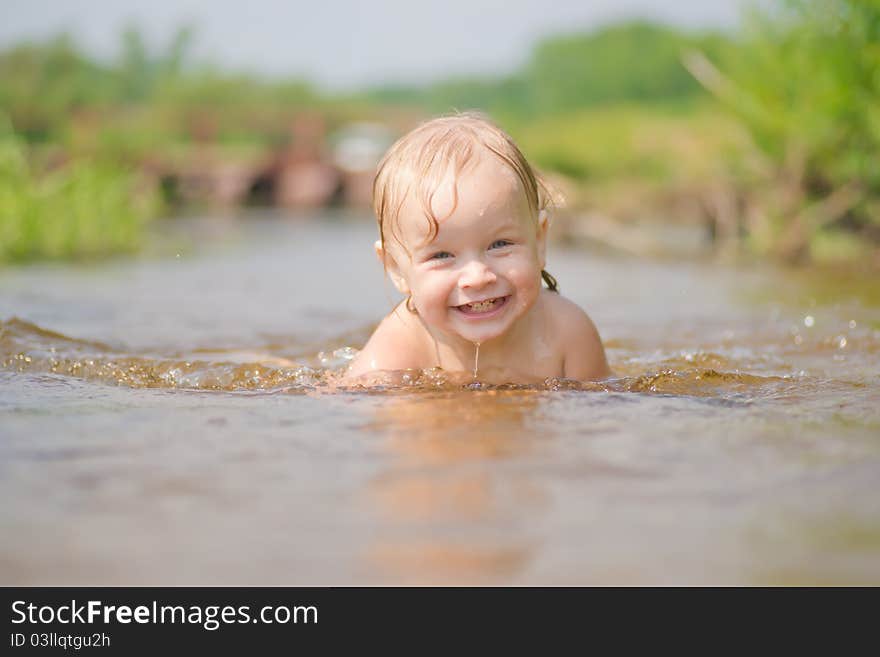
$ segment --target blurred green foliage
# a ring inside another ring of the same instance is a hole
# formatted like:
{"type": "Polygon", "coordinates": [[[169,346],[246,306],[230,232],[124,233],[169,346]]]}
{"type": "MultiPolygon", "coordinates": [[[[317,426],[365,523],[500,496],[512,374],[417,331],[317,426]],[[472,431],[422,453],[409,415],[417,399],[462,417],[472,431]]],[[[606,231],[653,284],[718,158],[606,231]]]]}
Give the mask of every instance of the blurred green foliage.
{"type": "Polygon", "coordinates": [[[192,29],[180,29],[161,52],[151,53],[139,31],[130,28],[123,33],[118,61],[110,64],[99,64],[85,56],[64,34],[44,44],[23,44],[0,54],[0,110],[9,116],[16,130],[30,143],[59,144],[74,153],[98,147],[102,156],[134,160],[172,145],[207,137],[221,141],[270,143],[283,136],[291,108],[317,107],[319,100],[308,83],[300,81],[265,82],[252,76],[226,73],[209,66],[194,65],[188,57],[193,37],[192,29]]]}
{"type": "Polygon", "coordinates": [[[714,56],[726,40],[721,34],[691,34],[673,28],[641,21],[636,21],[607,27],[585,35],[574,35],[549,39],[539,44],[525,70],[524,85],[528,90],[527,107],[534,112],[545,114],[602,103],[627,101],[640,102],[674,99],[691,96],[699,92],[699,86],[681,65],[680,54],[684,48],[698,48],[714,56]]]}
{"type": "Polygon", "coordinates": [[[750,135],[752,147],[742,159],[729,163],[747,207],[747,243],[759,253],[771,253],[790,260],[859,255],[865,245],[880,243],[880,0],[789,0],[749,13],[734,50],[725,53],[716,66],[707,57],[693,53],[685,59],[690,69],[715,95],[750,135]]]}
{"type": "Polygon", "coordinates": [[[591,32],[557,36],[540,41],[520,72],[500,79],[480,77],[455,78],[423,86],[388,86],[369,91],[369,97],[379,102],[406,102],[423,104],[432,112],[447,112],[451,109],[481,108],[495,115],[523,117],[562,113],[595,105],[621,102],[638,103],[686,99],[700,94],[700,86],[680,63],[681,51],[690,48],[698,48],[712,56],[719,54],[729,43],[729,38],[718,32],[693,33],[645,21],[627,21],[606,26],[591,32]]]}
{"type": "Polygon", "coordinates": [[[270,80],[222,71],[191,61],[193,30],[181,29],[156,53],[135,28],[123,33],[117,61],[101,64],[85,55],[64,35],[43,44],[23,44],[0,54],[0,112],[8,114],[17,136],[8,130],[3,136],[3,231],[0,259],[92,253],[132,248],[138,226],[154,203],[139,204],[149,186],[124,171],[157,170],[163,161],[181,161],[209,143],[213,157],[242,160],[280,151],[296,136],[290,123],[300,112],[322,117],[326,131],[359,119],[386,120],[402,129],[420,115],[476,108],[486,111],[509,130],[539,167],[570,183],[570,206],[621,218],[643,215],[679,221],[686,207],[692,218],[712,224],[716,236],[758,253],[791,260],[865,257],[880,241],[880,0],[777,0],[751,12],[737,33],[693,32],[643,21],[627,21],[588,32],[559,35],[539,42],[520,69],[504,77],[458,77],[420,86],[386,86],[343,95],[321,94],[304,80],[270,80]],[[119,237],[105,229],[108,246],[75,246],[70,234],[86,234],[87,198],[109,219],[119,207],[119,237]],[[33,216],[71,218],[73,229],[33,216]]]}
{"type": "Polygon", "coordinates": [[[160,201],[152,189],[139,187],[137,173],[82,159],[61,167],[36,169],[27,157],[24,141],[13,132],[7,119],[0,122],[0,260],[19,261],[37,258],[88,258],[133,251],[139,246],[145,222],[156,213],[160,201]]]}
{"type": "Polygon", "coordinates": [[[637,103],[618,103],[591,107],[562,114],[553,114],[525,120],[511,120],[506,125],[520,145],[542,169],[559,172],[582,182],[603,183],[618,179],[645,179],[661,184],[671,184],[700,177],[707,179],[718,173],[715,158],[725,145],[736,143],[736,134],[730,122],[726,122],[705,103],[679,107],[654,105],[649,108],[637,103]]]}

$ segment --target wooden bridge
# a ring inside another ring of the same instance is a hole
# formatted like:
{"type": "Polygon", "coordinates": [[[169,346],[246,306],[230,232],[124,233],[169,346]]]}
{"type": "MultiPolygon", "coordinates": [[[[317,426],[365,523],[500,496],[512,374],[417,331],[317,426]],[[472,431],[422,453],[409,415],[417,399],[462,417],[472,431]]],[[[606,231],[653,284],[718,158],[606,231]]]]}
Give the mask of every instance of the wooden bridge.
{"type": "Polygon", "coordinates": [[[206,134],[193,134],[189,145],[184,151],[175,153],[153,153],[138,164],[141,169],[172,203],[227,208],[250,206],[270,206],[284,208],[314,208],[334,205],[369,207],[375,166],[393,139],[392,129],[376,123],[353,123],[340,127],[328,138],[322,118],[299,117],[292,124],[289,137],[284,145],[246,153],[221,145],[209,129],[206,134]]]}

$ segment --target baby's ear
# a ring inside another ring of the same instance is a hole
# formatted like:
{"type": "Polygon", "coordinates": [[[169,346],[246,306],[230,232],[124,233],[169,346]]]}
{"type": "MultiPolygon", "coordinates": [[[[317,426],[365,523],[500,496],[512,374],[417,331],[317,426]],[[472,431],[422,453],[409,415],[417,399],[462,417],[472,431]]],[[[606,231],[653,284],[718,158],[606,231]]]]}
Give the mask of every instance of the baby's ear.
{"type": "Polygon", "coordinates": [[[374,244],[374,249],[379,260],[388,275],[397,289],[404,295],[408,295],[410,291],[408,284],[403,276],[395,259],[387,250],[383,248],[381,240],[377,240],[374,244]]]}
{"type": "Polygon", "coordinates": [[[537,248],[540,265],[543,270],[546,264],[546,243],[550,222],[548,214],[546,210],[543,209],[538,212],[537,231],[537,248]]]}

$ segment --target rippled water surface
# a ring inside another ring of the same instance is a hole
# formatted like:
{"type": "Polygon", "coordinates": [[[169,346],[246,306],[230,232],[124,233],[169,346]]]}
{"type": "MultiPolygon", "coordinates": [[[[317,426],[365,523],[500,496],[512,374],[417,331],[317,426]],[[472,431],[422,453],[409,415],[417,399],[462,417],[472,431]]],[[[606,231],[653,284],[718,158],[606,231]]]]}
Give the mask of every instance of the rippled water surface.
{"type": "Polygon", "coordinates": [[[595,385],[553,380],[534,386],[503,386],[425,371],[377,389],[339,388],[334,378],[395,299],[372,254],[373,226],[367,218],[192,220],[161,225],[150,256],[99,265],[38,265],[0,271],[0,583],[5,584],[748,584],[880,584],[880,322],[876,283],[852,274],[834,277],[686,262],[647,262],[555,247],[548,266],[566,295],[588,310],[602,333],[615,378],[595,385]]]}

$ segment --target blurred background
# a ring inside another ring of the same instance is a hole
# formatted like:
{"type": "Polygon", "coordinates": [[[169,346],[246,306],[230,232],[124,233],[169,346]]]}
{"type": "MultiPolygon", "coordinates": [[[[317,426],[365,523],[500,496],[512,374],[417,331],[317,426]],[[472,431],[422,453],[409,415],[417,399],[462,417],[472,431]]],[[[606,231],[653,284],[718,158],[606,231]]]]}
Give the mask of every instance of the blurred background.
{"type": "Polygon", "coordinates": [[[0,584],[628,584],[867,584],[880,582],[880,285],[880,0],[676,0],[505,0],[268,2],[216,0],[0,0],[0,499],[0,584]],[[599,328],[615,378],[597,384],[550,379],[538,386],[461,385],[437,368],[401,377],[402,384],[334,394],[333,381],[396,301],[370,246],[377,236],[369,194],[376,162],[394,139],[430,115],[481,109],[509,131],[559,194],[548,265],[565,295],[589,312],[599,328]]]}
{"type": "Polygon", "coordinates": [[[455,110],[484,109],[512,135],[560,194],[556,237],[629,253],[758,258],[789,263],[877,267],[880,262],[880,4],[875,0],[767,0],[746,5],[734,0],[554,2],[550,9],[526,1],[454,0],[432,7],[395,0],[365,4],[350,0],[313,2],[145,1],[76,0],[64,2],[4,0],[0,40],[0,262],[98,257],[140,250],[149,221],[205,211],[226,216],[261,207],[289,211],[350,208],[367,220],[371,180],[376,161],[395,138],[426,117],[455,110]]]}

